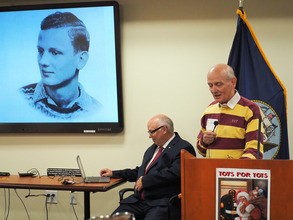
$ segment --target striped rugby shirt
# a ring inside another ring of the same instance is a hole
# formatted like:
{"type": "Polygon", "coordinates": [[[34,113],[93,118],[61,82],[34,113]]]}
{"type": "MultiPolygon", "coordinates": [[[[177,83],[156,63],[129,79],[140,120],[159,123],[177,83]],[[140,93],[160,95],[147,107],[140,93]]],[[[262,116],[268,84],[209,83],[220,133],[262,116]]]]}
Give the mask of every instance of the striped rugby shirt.
{"type": "MultiPolygon", "coordinates": [[[[238,158],[256,159],[258,154],[258,134],[259,120],[261,116],[259,105],[241,96],[237,92],[227,104],[221,105],[217,102],[211,103],[205,111],[201,119],[201,126],[202,128],[197,137],[197,151],[203,156],[209,158],[223,158],[240,159],[238,158]],[[204,131],[206,131],[207,120],[217,120],[218,124],[215,130],[216,134],[216,137],[214,142],[208,146],[202,142],[202,136],[204,131]]],[[[262,158],[263,152],[263,134],[261,131],[259,157],[262,158]]]]}

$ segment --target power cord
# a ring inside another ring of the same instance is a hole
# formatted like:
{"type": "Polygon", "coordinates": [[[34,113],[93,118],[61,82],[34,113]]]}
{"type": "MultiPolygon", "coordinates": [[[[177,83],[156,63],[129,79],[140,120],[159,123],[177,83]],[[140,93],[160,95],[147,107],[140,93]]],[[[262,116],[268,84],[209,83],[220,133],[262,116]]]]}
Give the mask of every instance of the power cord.
{"type": "Polygon", "coordinates": [[[30,194],[31,190],[29,188],[29,192],[28,195],[25,196],[25,198],[31,197],[35,197],[44,196],[45,198],[45,203],[46,217],[47,220],[49,219],[48,216],[48,210],[47,201],[47,197],[50,197],[50,194],[30,194]]]}
{"type": "Polygon", "coordinates": [[[4,187],[4,197],[5,203],[4,216],[4,220],[7,220],[10,212],[10,197],[11,199],[10,194],[10,189],[5,189],[4,187]],[[6,195],[6,190],[8,191],[8,195],[6,195]]]}
{"type": "Polygon", "coordinates": [[[38,176],[40,179],[41,176],[39,172],[36,168],[32,168],[28,170],[27,173],[30,173],[34,175],[34,176],[38,176]]]}
{"type": "Polygon", "coordinates": [[[45,200],[45,205],[46,215],[46,219],[49,220],[48,211],[48,206],[47,197],[45,200]]]}
{"type": "Polygon", "coordinates": [[[15,192],[17,196],[20,200],[26,212],[28,219],[30,220],[30,216],[28,212],[27,208],[24,202],[20,196],[19,195],[16,189],[14,189],[15,192]]]}
{"type": "MultiPolygon", "coordinates": [[[[49,220],[48,206],[48,202],[47,197],[48,197],[52,196],[49,194],[31,194],[31,190],[29,189],[28,193],[25,197],[25,198],[32,197],[37,197],[42,196],[46,197],[45,201],[46,219],[49,220]]],[[[10,190],[8,189],[9,196],[8,197],[8,202],[7,204],[6,191],[4,191],[5,195],[5,207],[4,220],[7,220],[9,215],[10,209],[10,190]]],[[[58,181],[61,181],[61,183],[65,184],[65,182],[69,184],[79,184],[75,182],[74,181],[74,176],[67,176],[69,177],[68,178],[62,177],[59,177],[58,181]],[[69,178],[71,178],[73,180],[67,179],[69,178]]],[[[33,168],[29,170],[28,169],[27,173],[31,173],[40,178],[41,177],[39,171],[35,168],[33,168]]],[[[30,217],[27,209],[23,201],[17,192],[16,189],[14,189],[16,194],[22,203],[25,209],[29,220],[30,220],[30,217]]],[[[76,220],[78,220],[78,218],[73,202],[71,202],[71,204],[76,220]]],[[[55,178],[53,175],[52,179],[55,178]]]]}
{"type": "Polygon", "coordinates": [[[76,218],[76,220],[78,220],[78,217],[75,209],[74,204],[71,203],[72,208],[75,216],[76,218]]]}
{"type": "Polygon", "coordinates": [[[59,177],[58,180],[59,181],[64,185],[72,185],[77,183],[74,181],[74,176],[61,176],[63,177],[59,177]]]}
{"type": "Polygon", "coordinates": [[[45,194],[30,194],[31,190],[29,188],[29,192],[28,195],[25,196],[25,198],[32,197],[36,197],[43,196],[47,197],[51,195],[45,194]]]}

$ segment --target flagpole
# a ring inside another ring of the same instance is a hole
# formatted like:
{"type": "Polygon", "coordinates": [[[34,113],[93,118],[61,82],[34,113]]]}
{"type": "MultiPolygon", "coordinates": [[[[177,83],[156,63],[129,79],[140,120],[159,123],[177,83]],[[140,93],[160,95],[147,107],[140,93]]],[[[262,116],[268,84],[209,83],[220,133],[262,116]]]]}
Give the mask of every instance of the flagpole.
{"type": "Polygon", "coordinates": [[[242,12],[243,8],[243,4],[244,0],[239,0],[239,10],[241,10],[242,12]]]}

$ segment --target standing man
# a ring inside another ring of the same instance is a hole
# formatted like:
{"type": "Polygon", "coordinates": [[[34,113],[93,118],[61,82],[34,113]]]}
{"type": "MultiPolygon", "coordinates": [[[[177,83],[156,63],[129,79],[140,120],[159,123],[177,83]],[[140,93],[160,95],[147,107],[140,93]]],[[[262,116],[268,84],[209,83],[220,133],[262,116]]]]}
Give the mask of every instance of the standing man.
{"type": "Polygon", "coordinates": [[[263,133],[259,131],[259,121],[261,117],[261,110],[257,104],[239,95],[236,89],[235,90],[237,81],[233,69],[229,66],[225,64],[218,64],[211,68],[207,75],[207,81],[209,89],[215,99],[204,112],[201,121],[201,129],[197,137],[197,149],[200,154],[205,157],[212,158],[253,159],[262,158],[263,152],[263,133]]]}
{"type": "Polygon", "coordinates": [[[83,87],[78,80],[79,72],[86,64],[89,56],[88,52],[90,39],[89,34],[83,22],[70,12],[57,12],[46,17],[41,24],[41,29],[39,33],[37,46],[38,54],[38,62],[41,75],[41,81],[37,83],[31,84],[23,87],[19,90],[23,94],[30,105],[47,116],[57,119],[74,119],[97,112],[101,107],[100,103],[84,91],[83,87]]]}
{"type": "Polygon", "coordinates": [[[168,202],[171,197],[180,193],[181,192],[180,183],[180,153],[181,149],[184,149],[195,155],[195,151],[192,145],[188,142],[182,139],[177,132],[174,132],[174,128],[172,120],[165,115],[160,114],[153,117],[148,121],[147,126],[149,137],[153,140],[153,144],[145,151],[141,165],[133,169],[126,169],[113,171],[107,168],[100,171],[100,176],[107,176],[123,178],[131,182],[135,182],[135,193],[127,198],[121,201],[119,207],[113,212],[130,212],[135,214],[136,220],[168,220],[168,202]],[[157,160],[157,154],[160,155],[157,160]]]}

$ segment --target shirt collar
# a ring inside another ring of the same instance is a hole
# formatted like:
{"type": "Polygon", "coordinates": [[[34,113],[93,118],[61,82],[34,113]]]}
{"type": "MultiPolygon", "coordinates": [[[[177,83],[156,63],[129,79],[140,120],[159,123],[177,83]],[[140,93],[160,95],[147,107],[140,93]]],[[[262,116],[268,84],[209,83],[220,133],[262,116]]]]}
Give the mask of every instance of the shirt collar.
{"type": "Polygon", "coordinates": [[[240,95],[237,90],[235,90],[236,92],[232,98],[226,103],[224,104],[220,104],[219,102],[219,107],[234,109],[234,108],[239,101],[240,99],[240,95]]]}
{"type": "MultiPolygon", "coordinates": [[[[47,99],[48,103],[53,104],[51,105],[56,105],[56,104],[48,95],[45,90],[44,86],[42,82],[39,82],[36,87],[35,90],[35,92],[33,98],[35,103],[44,99],[47,99]]],[[[76,104],[82,108],[85,109],[87,109],[88,103],[89,101],[87,95],[84,90],[83,86],[79,83],[78,88],[80,92],[80,96],[76,99],[71,102],[66,108],[69,108],[76,104]]]]}
{"type": "Polygon", "coordinates": [[[175,134],[173,134],[173,135],[162,147],[165,149],[171,141],[175,138],[175,134]]]}

